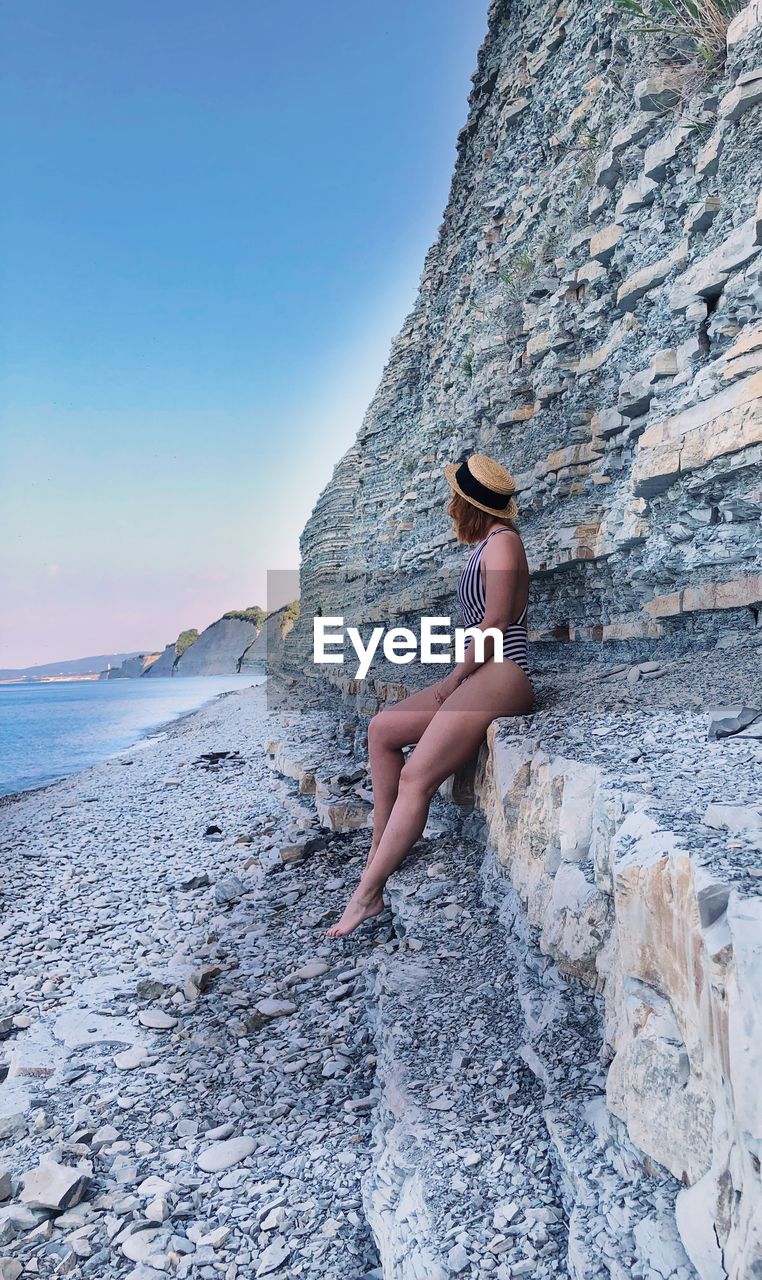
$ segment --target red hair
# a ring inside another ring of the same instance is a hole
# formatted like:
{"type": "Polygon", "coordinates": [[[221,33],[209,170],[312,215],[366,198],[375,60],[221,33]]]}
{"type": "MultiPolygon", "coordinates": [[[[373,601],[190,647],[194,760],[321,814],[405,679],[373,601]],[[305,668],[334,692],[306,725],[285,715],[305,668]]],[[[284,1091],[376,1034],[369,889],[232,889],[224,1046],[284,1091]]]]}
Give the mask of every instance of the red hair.
{"type": "Polygon", "coordinates": [[[462,543],[475,544],[481,541],[486,535],[487,529],[496,523],[515,530],[516,526],[513,520],[483,511],[467,501],[458,493],[454,491],[451,496],[447,508],[447,514],[452,520],[458,541],[462,543]]]}

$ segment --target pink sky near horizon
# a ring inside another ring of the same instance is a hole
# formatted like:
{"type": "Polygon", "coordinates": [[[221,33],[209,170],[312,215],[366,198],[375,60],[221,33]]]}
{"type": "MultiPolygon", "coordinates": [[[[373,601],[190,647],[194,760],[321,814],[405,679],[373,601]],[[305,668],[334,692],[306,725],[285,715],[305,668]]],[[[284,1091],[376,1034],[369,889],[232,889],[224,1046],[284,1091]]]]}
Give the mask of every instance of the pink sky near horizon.
{"type": "Polygon", "coordinates": [[[99,0],[6,0],[0,7],[0,112],[5,126],[0,224],[0,668],[20,668],[105,653],[161,649],[189,627],[203,628],[231,609],[267,604],[267,571],[298,569],[299,535],[335,465],[356,436],[397,334],[415,298],[425,257],[441,223],[480,43],[486,31],[488,0],[386,0],[382,5],[292,0],[276,5],[227,0],[217,6],[177,0],[104,6],[99,0]]]}
{"type": "Polygon", "coordinates": [[[376,329],[346,348],[348,370],[333,370],[317,399],[300,412],[311,424],[312,441],[290,457],[281,448],[264,453],[252,429],[249,445],[240,447],[209,461],[205,484],[198,483],[198,458],[184,463],[171,453],[149,457],[137,451],[130,461],[98,449],[69,460],[64,439],[40,458],[33,438],[14,441],[11,471],[34,478],[35,501],[22,486],[9,489],[0,512],[0,597],[4,602],[0,632],[0,668],[22,668],[103,653],[160,650],[187,627],[205,628],[229,610],[254,605],[268,608],[268,571],[299,571],[299,534],[336,463],[353,440],[383,367],[394,328],[412,299],[409,280],[379,310],[376,329]],[[47,513],[45,526],[37,521],[40,505],[47,513]]]}

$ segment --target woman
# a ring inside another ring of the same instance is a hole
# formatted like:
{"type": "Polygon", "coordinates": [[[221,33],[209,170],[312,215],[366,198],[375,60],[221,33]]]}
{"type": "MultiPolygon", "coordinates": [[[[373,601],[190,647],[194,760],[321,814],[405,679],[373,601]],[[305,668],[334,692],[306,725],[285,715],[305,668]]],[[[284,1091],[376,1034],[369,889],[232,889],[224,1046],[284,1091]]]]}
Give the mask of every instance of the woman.
{"type": "Polygon", "coordinates": [[[458,592],[465,627],[496,628],[503,636],[503,662],[494,660],[495,637],[485,636],[483,661],[477,661],[476,646],[467,641],[465,658],[442,679],[379,713],[370,722],[368,738],[374,800],[374,820],[372,841],[364,873],[340,920],[325,935],[334,938],[346,936],[363,922],[382,911],[384,884],[424,831],[431,799],[440,785],[474,755],[494,718],[527,714],[534,706],[534,692],[527,661],[527,619],[529,572],[522,540],[514,524],[517,517],[513,478],[505,468],[485,455],[474,454],[459,464],[449,464],[443,469],[453,492],[447,509],[459,541],[476,545],[461,575],[458,592]],[[417,744],[407,763],[402,748],[417,744]]]}

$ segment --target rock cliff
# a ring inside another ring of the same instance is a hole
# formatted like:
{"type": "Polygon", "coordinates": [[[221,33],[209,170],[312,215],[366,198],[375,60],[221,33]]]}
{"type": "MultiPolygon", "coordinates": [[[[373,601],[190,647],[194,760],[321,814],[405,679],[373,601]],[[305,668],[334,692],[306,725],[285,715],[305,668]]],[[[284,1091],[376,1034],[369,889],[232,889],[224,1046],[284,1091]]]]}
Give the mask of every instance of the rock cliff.
{"type": "MultiPolygon", "coordinates": [[[[540,695],[535,716],[494,726],[472,786],[490,875],[509,897],[513,932],[525,950],[527,1059],[546,1088],[546,1117],[557,1158],[590,1222],[601,1222],[597,1262],[569,1238],[570,1273],[750,1279],[762,1270],[762,1126],[757,1085],[762,1004],[760,657],[762,462],[762,29],[754,2],[731,23],[723,68],[707,77],[690,57],[666,63],[608,7],[492,1],[443,223],[425,262],[417,301],[399,333],[354,445],[340,461],[302,536],[302,615],[291,642],[290,666],[311,675],[312,616],[339,614],[359,626],[455,612],[454,587],[463,558],[447,526],[442,465],[465,450],[490,452],[513,470],[531,571],[530,652],[540,695]],[[575,1060],[581,999],[606,1076],[605,1097],[594,1105],[564,1086],[563,1041],[575,1060]],[[637,1269],[600,1242],[621,1211],[636,1170],[659,1181],[660,1208],[639,1217],[628,1203],[637,1269]]],[[[362,683],[328,672],[362,719],[404,691],[398,666],[362,683]]],[[[411,1249],[388,1237],[389,1276],[415,1276],[411,1249]]],[[[462,800],[468,779],[448,788],[462,800]]],[[[408,1188],[424,1175],[409,1168],[408,1188]]]]}
{"type": "Polygon", "coordinates": [[[100,673],[100,679],[106,679],[110,680],[139,678],[147,674],[155,663],[161,659],[161,655],[154,653],[139,654],[128,657],[117,667],[109,667],[100,673]]]}
{"type": "Polygon", "coordinates": [[[535,641],[690,640],[724,626],[754,628],[762,595],[759,548],[762,358],[760,314],[762,36],[758,26],[730,48],[725,76],[698,87],[695,66],[654,69],[619,17],[590,4],[562,5],[493,3],[442,227],[426,259],[417,300],[395,341],[382,380],[352,446],[321,496],[302,537],[304,615],[335,609],[383,618],[425,602],[450,607],[457,554],[442,511],[447,494],[441,465],[467,449],[495,454],[514,472],[533,580],[530,620],[535,641]]]}
{"type": "Polygon", "coordinates": [[[264,664],[276,670],[280,668],[283,662],[285,641],[292,631],[298,614],[298,603],[294,602],[268,614],[256,638],[245,651],[240,659],[239,670],[243,674],[264,664]]]}
{"type": "Polygon", "coordinates": [[[239,671],[242,657],[255,640],[259,632],[254,622],[238,617],[221,619],[207,627],[193,643],[175,661],[172,674],[176,676],[190,676],[227,674],[239,671]]]}
{"type": "Polygon", "coordinates": [[[167,645],[162,653],[154,663],[143,673],[147,676],[156,677],[170,677],[176,674],[176,664],[188,648],[198,640],[199,632],[194,628],[180,633],[176,641],[167,645]]]}
{"type": "Polygon", "coordinates": [[[100,678],[111,679],[235,674],[263,662],[266,654],[266,646],[264,641],[257,654],[254,649],[264,617],[261,610],[249,610],[227,614],[200,633],[196,629],[182,632],[176,641],[167,645],[161,653],[139,655],[126,660],[119,667],[102,672],[100,678]]]}
{"type": "Polygon", "coordinates": [[[176,643],[174,642],[166,645],[163,651],[141,674],[150,677],[171,677],[174,673],[173,669],[177,656],[177,652],[176,643]]]}

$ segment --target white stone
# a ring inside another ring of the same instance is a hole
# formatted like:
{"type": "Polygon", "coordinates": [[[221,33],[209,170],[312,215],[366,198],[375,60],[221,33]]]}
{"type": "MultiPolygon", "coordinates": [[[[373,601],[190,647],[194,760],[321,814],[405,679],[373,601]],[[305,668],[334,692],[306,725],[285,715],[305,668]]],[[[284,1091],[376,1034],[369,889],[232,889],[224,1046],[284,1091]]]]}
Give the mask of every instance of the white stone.
{"type": "Polygon", "coordinates": [[[156,1008],[141,1011],[138,1016],[138,1020],[144,1027],[156,1030],[168,1030],[178,1025],[178,1019],[170,1015],[163,1010],[156,1008]]]}
{"type": "Polygon", "coordinates": [[[118,1069],[126,1071],[134,1070],[140,1067],[148,1060],[149,1056],[148,1051],[142,1046],[135,1046],[114,1056],[113,1060],[118,1069]]]}
{"type": "Polygon", "coordinates": [[[740,77],[735,87],[726,94],[721,101],[718,109],[720,118],[735,122],[747,111],[762,103],[762,68],[740,77]]]}
{"type": "Polygon", "coordinates": [[[160,1224],[166,1221],[170,1217],[171,1211],[169,1202],[165,1196],[158,1196],[147,1205],[144,1211],[146,1219],[150,1222],[160,1224]]]}
{"type": "Polygon", "coordinates": [[[138,1263],[146,1261],[155,1255],[161,1255],[169,1241],[169,1237],[165,1228],[155,1227],[150,1227],[135,1231],[119,1241],[124,1255],[128,1260],[138,1263]]]}
{"type": "Polygon", "coordinates": [[[242,1136],[215,1143],[201,1152],[197,1159],[198,1166],[205,1172],[219,1172],[233,1167],[249,1157],[256,1149],[256,1141],[251,1138],[242,1136]]]}
{"type": "Polygon", "coordinates": [[[119,1136],[118,1130],[112,1125],[106,1124],[97,1129],[92,1138],[90,1144],[91,1150],[96,1152],[118,1140],[119,1136]]]}
{"type": "Polygon", "coordinates": [[[701,1280],[728,1280],[715,1228],[714,1207],[717,1197],[717,1190],[711,1171],[689,1188],[683,1189],[678,1195],[676,1203],[676,1223],[683,1245],[701,1280]]]}
{"type": "Polygon", "coordinates": [[[267,1247],[260,1257],[256,1272],[257,1277],[268,1275],[281,1268],[291,1255],[291,1247],[283,1240],[276,1240],[267,1247]]]}
{"type": "Polygon", "coordinates": [[[724,829],[732,833],[759,837],[762,833],[762,807],[753,805],[711,803],[704,812],[703,820],[706,825],[716,829],[724,829]]]}
{"type": "Polygon", "coordinates": [[[156,1196],[162,1196],[173,1190],[173,1184],[156,1175],[151,1175],[143,1180],[138,1186],[137,1191],[138,1195],[147,1198],[152,1198],[156,1196]]]}
{"type": "Polygon", "coordinates": [[[31,1208],[44,1208],[56,1210],[67,1209],[79,1202],[90,1180],[83,1170],[49,1161],[41,1163],[38,1167],[23,1176],[23,1188],[20,1198],[23,1203],[31,1208]]]}
{"type": "Polygon", "coordinates": [[[257,1012],[264,1017],[269,1018],[274,1018],[288,1016],[296,1012],[297,1006],[291,1002],[274,998],[264,998],[255,1005],[257,1012]]]}
{"type": "Polygon", "coordinates": [[[634,91],[634,97],[637,108],[642,111],[661,111],[674,106],[679,102],[681,95],[681,83],[677,76],[668,72],[658,72],[650,75],[636,84],[634,91]]]}
{"type": "Polygon", "coordinates": [[[297,969],[291,976],[291,980],[306,980],[321,976],[328,972],[330,966],[324,961],[318,960],[314,960],[297,969]]]}
{"type": "Polygon", "coordinates": [[[456,1244],[450,1250],[447,1256],[447,1264],[450,1271],[455,1274],[458,1274],[466,1269],[470,1264],[469,1257],[462,1245],[456,1244]]]}
{"type": "Polygon", "coordinates": [[[762,21],[762,0],[752,0],[729,22],[726,38],[726,45],[729,50],[750,35],[762,21]]]}

